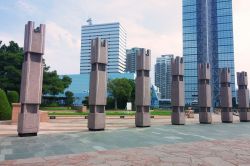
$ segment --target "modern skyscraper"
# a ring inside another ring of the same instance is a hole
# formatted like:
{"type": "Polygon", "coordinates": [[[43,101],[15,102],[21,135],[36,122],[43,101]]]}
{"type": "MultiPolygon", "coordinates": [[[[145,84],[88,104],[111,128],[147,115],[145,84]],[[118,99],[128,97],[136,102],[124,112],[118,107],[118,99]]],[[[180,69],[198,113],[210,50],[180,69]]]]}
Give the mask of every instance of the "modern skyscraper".
{"type": "Polygon", "coordinates": [[[86,25],[82,26],[81,33],[81,52],[80,69],[80,73],[82,74],[86,73],[90,73],[91,67],[90,61],[91,47],[91,40],[97,37],[101,38],[102,39],[106,39],[108,42],[108,62],[107,69],[108,73],[124,73],[126,66],[126,32],[122,25],[119,23],[94,24],[91,23],[93,22],[88,21],[89,25],[86,25]]]}
{"type": "Polygon", "coordinates": [[[232,6],[232,0],[183,0],[183,49],[185,69],[185,101],[190,104],[194,101],[198,101],[198,78],[197,67],[199,63],[210,63],[211,65],[212,102],[213,106],[219,106],[219,77],[220,69],[227,67],[231,70],[231,78],[232,96],[236,98],[235,87],[235,80],[234,57],[233,33],[232,6]]]}
{"type": "Polygon", "coordinates": [[[126,52],[126,72],[135,73],[136,73],[136,57],[139,53],[139,51],[141,48],[134,47],[136,48],[127,49],[126,52]]]}
{"type": "Polygon", "coordinates": [[[157,58],[156,60],[155,69],[155,85],[158,87],[161,94],[161,99],[171,99],[171,83],[172,79],[171,70],[171,59],[175,56],[170,54],[171,55],[162,55],[162,56],[157,58]]]}

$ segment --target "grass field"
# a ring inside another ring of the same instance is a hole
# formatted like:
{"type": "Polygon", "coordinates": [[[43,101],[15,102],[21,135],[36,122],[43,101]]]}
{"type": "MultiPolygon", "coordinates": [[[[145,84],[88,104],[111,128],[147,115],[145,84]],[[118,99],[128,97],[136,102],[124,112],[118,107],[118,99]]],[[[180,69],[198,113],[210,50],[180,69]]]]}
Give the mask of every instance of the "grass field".
{"type": "Polygon", "coordinates": [[[71,110],[71,108],[69,107],[40,107],[40,110],[49,111],[61,111],[66,110],[64,111],[71,110]]]}
{"type": "MultiPolygon", "coordinates": [[[[88,112],[77,112],[67,111],[69,110],[65,111],[56,111],[50,110],[49,113],[49,115],[54,116],[84,116],[88,115],[88,112]]],[[[112,116],[135,116],[135,111],[112,111],[108,110],[104,112],[107,114],[105,115],[112,116]]],[[[160,116],[169,116],[171,115],[171,111],[169,110],[159,110],[155,111],[150,111],[151,115],[160,116]]]]}

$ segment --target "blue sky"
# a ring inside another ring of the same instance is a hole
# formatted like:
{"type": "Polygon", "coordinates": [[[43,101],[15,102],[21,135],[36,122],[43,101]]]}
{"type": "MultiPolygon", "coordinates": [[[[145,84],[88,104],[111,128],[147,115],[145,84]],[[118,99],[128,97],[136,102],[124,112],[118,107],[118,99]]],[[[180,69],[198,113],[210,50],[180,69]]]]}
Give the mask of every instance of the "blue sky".
{"type": "MultiPolygon", "coordinates": [[[[46,24],[46,48],[44,57],[47,63],[53,69],[57,70],[59,74],[68,74],[79,73],[80,53],[80,35],[81,25],[86,24],[86,20],[91,17],[94,23],[121,22],[126,29],[128,37],[127,44],[127,49],[135,46],[149,48],[152,50],[153,61],[162,54],[171,53],[182,56],[182,8],[181,6],[182,0],[46,0],[0,0],[0,18],[1,22],[0,29],[0,39],[6,43],[11,40],[17,41],[23,47],[24,24],[30,20],[36,22],[36,25],[42,23],[46,24]]],[[[250,68],[248,63],[250,62],[250,48],[249,44],[250,34],[250,24],[249,20],[250,16],[250,1],[246,0],[233,0],[234,24],[235,48],[236,70],[247,70],[250,74],[250,68]]]]}

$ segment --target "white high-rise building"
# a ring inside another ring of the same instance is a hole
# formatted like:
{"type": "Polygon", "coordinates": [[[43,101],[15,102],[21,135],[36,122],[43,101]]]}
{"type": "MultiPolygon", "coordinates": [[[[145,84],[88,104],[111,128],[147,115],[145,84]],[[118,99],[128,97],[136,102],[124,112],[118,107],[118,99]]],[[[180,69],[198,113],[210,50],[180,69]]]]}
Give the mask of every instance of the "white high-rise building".
{"type": "Polygon", "coordinates": [[[93,25],[91,21],[88,21],[90,25],[83,25],[81,31],[81,52],[80,69],[80,73],[82,74],[86,73],[90,73],[91,67],[90,61],[91,49],[91,40],[97,37],[99,37],[102,39],[106,39],[108,42],[108,63],[107,67],[108,73],[124,73],[126,66],[126,42],[127,36],[126,31],[119,22],[115,23],[98,24],[94,24],[93,25]]]}

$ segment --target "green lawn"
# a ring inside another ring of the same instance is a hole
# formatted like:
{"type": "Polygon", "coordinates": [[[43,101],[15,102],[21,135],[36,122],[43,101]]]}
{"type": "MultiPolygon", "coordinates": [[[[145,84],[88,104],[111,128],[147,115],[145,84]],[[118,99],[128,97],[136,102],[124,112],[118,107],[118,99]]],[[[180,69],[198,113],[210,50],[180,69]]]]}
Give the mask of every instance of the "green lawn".
{"type": "Polygon", "coordinates": [[[49,112],[48,114],[51,116],[84,116],[89,114],[86,112],[79,113],[77,112],[49,112]]]}
{"type": "Polygon", "coordinates": [[[66,110],[64,111],[68,110],[72,110],[71,109],[70,107],[40,107],[40,110],[49,111],[61,111],[66,110]]]}
{"type": "MultiPolygon", "coordinates": [[[[58,112],[60,111],[52,112],[54,111],[49,111],[49,115],[54,116],[84,116],[88,115],[88,112],[80,112],[82,113],[68,111],[64,111],[58,112]]],[[[135,111],[105,111],[106,115],[111,116],[133,116],[135,115],[135,111]]],[[[171,115],[171,111],[164,110],[160,111],[156,110],[158,111],[151,111],[151,115],[160,116],[169,116],[171,115]]]]}
{"type": "Polygon", "coordinates": [[[153,111],[152,110],[151,115],[166,116],[170,116],[172,112],[173,111],[168,110],[164,110],[166,111],[153,111]]]}

